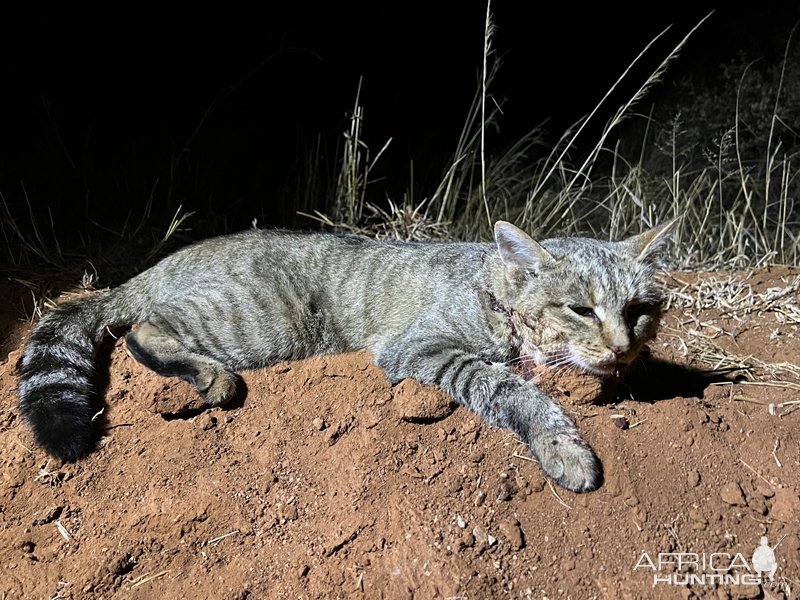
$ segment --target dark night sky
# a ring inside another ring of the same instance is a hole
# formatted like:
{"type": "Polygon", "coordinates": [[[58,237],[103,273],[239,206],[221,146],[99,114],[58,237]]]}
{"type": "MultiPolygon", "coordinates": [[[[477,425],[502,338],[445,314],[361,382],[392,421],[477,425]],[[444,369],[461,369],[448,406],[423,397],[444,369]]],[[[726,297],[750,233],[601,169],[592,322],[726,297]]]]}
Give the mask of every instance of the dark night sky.
{"type": "MultiPolygon", "coordinates": [[[[478,2],[374,3],[354,9],[352,3],[326,3],[324,10],[300,1],[291,9],[262,5],[257,13],[230,9],[203,12],[196,8],[177,16],[155,12],[105,15],[39,14],[23,19],[4,19],[1,45],[0,190],[13,210],[21,207],[23,182],[36,212],[48,204],[56,214],[101,220],[114,206],[142,204],[158,179],[157,194],[164,193],[174,154],[188,145],[195,187],[204,189],[196,207],[189,192],[183,199],[191,210],[222,212],[234,202],[245,202],[241,220],[225,226],[240,229],[259,213],[277,223],[293,208],[270,200],[299,185],[292,180],[305,149],[321,133],[327,141],[330,161],[362,75],[367,141],[374,153],[388,137],[395,138],[383,163],[390,195],[405,188],[408,160],[414,157],[417,176],[435,181],[454,147],[476,85],[481,58],[485,4],[478,2]],[[228,89],[194,138],[192,134],[216,96],[228,89]]],[[[592,107],[644,45],[669,24],[674,25],[652,56],[658,60],[709,11],[704,7],[673,13],[615,8],[577,9],[573,4],[541,13],[538,3],[494,2],[495,46],[505,60],[494,91],[506,99],[499,143],[516,138],[547,119],[553,136],[592,107]]],[[[797,2],[761,2],[747,14],[738,9],[720,9],[696,36],[673,72],[711,69],[743,47],[770,48],[769,40],[779,38],[779,49],[800,12],[797,2]]]]}

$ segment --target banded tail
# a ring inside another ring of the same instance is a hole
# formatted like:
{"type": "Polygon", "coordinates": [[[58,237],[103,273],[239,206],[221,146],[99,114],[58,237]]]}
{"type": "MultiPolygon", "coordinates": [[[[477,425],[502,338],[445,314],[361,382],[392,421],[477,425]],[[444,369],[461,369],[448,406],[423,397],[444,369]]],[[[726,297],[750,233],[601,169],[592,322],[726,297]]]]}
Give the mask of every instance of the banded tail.
{"type": "Polygon", "coordinates": [[[59,306],[42,318],[31,334],[21,360],[18,389],[20,413],[32,429],[36,440],[49,454],[65,461],[75,461],[93,450],[100,435],[92,416],[96,413],[94,383],[96,376],[94,357],[96,348],[102,340],[107,326],[132,323],[137,320],[135,315],[124,315],[114,309],[114,292],[108,292],[72,301],[59,306]]]}

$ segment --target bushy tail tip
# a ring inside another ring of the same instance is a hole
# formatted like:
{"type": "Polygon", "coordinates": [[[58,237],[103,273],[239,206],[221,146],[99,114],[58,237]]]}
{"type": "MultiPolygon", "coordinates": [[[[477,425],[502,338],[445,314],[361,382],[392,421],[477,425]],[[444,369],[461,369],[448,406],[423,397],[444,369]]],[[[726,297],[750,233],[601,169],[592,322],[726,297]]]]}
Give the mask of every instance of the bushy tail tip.
{"type": "Polygon", "coordinates": [[[87,323],[87,313],[91,307],[80,301],[60,306],[41,320],[32,333],[19,364],[19,406],[22,417],[30,426],[38,443],[50,454],[64,461],[74,461],[92,451],[98,438],[98,423],[92,418],[96,412],[92,400],[94,395],[93,382],[95,378],[93,359],[95,341],[91,333],[91,323],[87,323]]]}

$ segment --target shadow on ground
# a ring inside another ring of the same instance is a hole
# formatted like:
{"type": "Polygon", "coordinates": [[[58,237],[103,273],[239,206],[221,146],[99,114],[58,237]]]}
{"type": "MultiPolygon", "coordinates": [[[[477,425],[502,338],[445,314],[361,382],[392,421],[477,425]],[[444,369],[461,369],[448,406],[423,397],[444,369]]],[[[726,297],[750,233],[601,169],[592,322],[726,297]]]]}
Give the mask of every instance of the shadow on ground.
{"type": "Polygon", "coordinates": [[[628,397],[636,401],[649,403],[681,397],[703,399],[706,390],[710,385],[724,383],[735,383],[738,379],[736,373],[742,369],[701,370],[690,366],[667,361],[645,354],[636,369],[622,379],[619,383],[617,398],[628,397]]]}

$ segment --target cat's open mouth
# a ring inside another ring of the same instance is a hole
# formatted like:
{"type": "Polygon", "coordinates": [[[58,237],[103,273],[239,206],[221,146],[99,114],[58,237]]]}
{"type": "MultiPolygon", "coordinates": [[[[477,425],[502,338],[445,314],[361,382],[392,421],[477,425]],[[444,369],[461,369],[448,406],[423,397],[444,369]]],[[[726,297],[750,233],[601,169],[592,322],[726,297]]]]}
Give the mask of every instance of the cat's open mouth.
{"type": "Polygon", "coordinates": [[[624,361],[594,362],[575,355],[573,363],[581,369],[589,373],[603,377],[615,377],[619,378],[630,366],[630,362],[624,361]]]}
{"type": "Polygon", "coordinates": [[[533,375],[533,371],[540,368],[572,367],[586,373],[601,377],[620,377],[629,367],[633,359],[629,355],[624,355],[615,360],[592,358],[586,357],[564,343],[558,346],[552,345],[544,351],[534,346],[530,348],[524,348],[520,355],[527,358],[520,361],[524,377],[529,380],[533,375]]]}
{"type": "Polygon", "coordinates": [[[526,380],[536,379],[541,372],[547,370],[569,368],[597,377],[606,378],[613,378],[620,379],[627,371],[630,365],[626,363],[619,363],[605,364],[593,363],[583,358],[576,357],[565,363],[561,363],[556,360],[525,360],[515,363],[512,369],[519,374],[526,380]]]}

